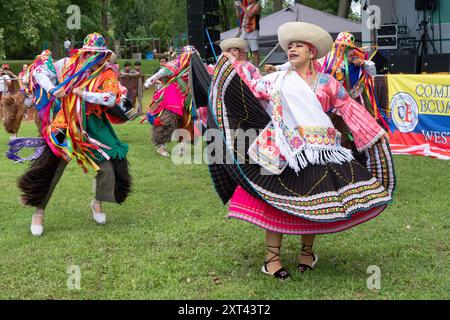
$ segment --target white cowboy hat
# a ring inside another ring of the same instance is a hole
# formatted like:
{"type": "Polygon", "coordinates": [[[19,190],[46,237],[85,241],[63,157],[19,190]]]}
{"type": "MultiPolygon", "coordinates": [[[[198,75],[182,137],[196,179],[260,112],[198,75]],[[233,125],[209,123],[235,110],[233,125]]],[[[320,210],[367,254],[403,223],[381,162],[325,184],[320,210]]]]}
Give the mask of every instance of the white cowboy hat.
{"type": "Polygon", "coordinates": [[[320,27],[316,25],[308,23],[300,22],[289,22],[280,26],[278,30],[278,39],[281,47],[284,51],[288,52],[288,47],[291,42],[298,41],[308,43],[312,45],[317,49],[317,53],[314,59],[319,59],[323,57],[332,49],[333,41],[332,37],[327,31],[320,27]]]}
{"type": "Polygon", "coordinates": [[[223,52],[227,52],[228,50],[232,48],[236,48],[240,50],[242,52],[247,52],[248,50],[248,44],[247,40],[239,38],[231,38],[221,41],[220,46],[223,52]]]}

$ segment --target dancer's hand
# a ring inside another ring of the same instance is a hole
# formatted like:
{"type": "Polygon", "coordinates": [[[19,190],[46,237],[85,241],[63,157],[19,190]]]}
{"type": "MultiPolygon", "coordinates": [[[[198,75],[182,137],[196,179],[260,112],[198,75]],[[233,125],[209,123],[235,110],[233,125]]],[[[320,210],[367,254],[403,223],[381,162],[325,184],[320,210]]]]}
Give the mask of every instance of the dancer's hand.
{"type": "Polygon", "coordinates": [[[64,88],[61,88],[59,89],[53,93],[54,96],[59,99],[64,98],[67,96],[64,90],[64,88]]]}
{"type": "Polygon", "coordinates": [[[72,93],[80,97],[82,97],[83,89],[79,87],[75,88],[72,91],[72,93]]]}
{"type": "Polygon", "coordinates": [[[235,59],[232,54],[228,52],[225,52],[221,54],[223,55],[223,56],[227,58],[230,62],[234,62],[235,59]]]}
{"type": "Polygon", "coordinates": [[[275,66],[270,64],[266,64],[264,67],[264,70],[267,72],[275,72],[277,71],[275,66]]]}
{"type": "Polygon", "coordinates": [[[363,59],[359,58],[354,58],[353,60],[353,64],[359,67],[361,67],[365,65],[365,61],[363,59]]]}

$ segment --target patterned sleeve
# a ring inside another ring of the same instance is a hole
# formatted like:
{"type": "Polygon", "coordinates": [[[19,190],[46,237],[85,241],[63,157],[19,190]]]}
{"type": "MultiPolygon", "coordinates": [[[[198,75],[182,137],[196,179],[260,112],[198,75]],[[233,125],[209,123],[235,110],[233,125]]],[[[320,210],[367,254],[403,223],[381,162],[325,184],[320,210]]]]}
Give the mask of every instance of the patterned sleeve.
{"type": "MultiPolygon", "coordinates": [[[[36,68],[33,72],[32,76],[41,87],[45,90],[50,93],[51,90],[55,88],[54,82],[56,82],[57,75],[54,71],[50,70],[46,63],[44,63],[36,68]]],[[[60,74],[68,58],[63,58],[53,63],[54,68],[56,72],[60,74]]]]}
{"type": "Polygon", "coordinates": [[[233,59],[232,63],[237,73],[249,88],[255,96],[256,98],[260,99],[269,100],[273,89],[273,75],[275,74],[270,74],[264,77],[257,79],[259,78],[248,79],[248,78],[244,69],[244,65],[233,59]]]}
{"type": "Polygon", "coordinates": [[[170,76],[171,72],[168,68],[163,67],[155,74],[151,77],[146,80],[144,85],[147,89],[148,88],[152,85],[158,80],[164,77],[170,76]]]}
{"type": "Polygon", "coordinates": [[[368,72],[370,76],[374,77],[375,76],[377,72],[375,63],[373,61],[367,60],[366,60],[364,65],[364,69],[368,72]]]}
{"type": "Polygon", "coordinates": [[[37,83],[37,84],[41,86],[45,91],[50,92],[55,86],[50,79],[51,77],[55,78],[56,76],[54,73],[52,76],[52,72],[45,65],[41,65],[35,69],[32,75],[37,83]]]}
{"type": "Polygon", "coordinates": [[[92,92],[84,91],[83,94],[83,100],[90,103],[97,104],[109,107],[113,107],[115,104],[116,98],[119,93],[119,83],[117,78],[115,74],[112,70],[106,70],[107,74],[105,75],[106,79],[102,84],[100,89],[96,92],[92,92]]]}
{"type": "Polygon", "coordinates": [[[345,89],[337,80],[330,76],[329,77],[328,88],[327,92],[331,103],[331,107],[336,113],[342,117],[352,133],[356,147],[357,147],[358,151],[362,151],[374,145],[385,133],[385,132],[382,128],[364,107],[351,98],[345,89]]]}
{"type": "Polygon", "coordinates": [[[262,76],[259,69],[255,66],[252,64],[251,63],[252,68],[251,70],[251,74],[253,79],[258,79],[262,78],[262,76]]]}

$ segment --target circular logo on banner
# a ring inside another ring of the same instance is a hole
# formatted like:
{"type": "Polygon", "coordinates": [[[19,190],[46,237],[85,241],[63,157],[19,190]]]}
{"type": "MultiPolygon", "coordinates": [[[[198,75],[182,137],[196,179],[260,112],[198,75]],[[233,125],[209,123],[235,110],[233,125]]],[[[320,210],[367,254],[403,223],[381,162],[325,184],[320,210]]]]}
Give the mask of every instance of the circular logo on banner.
{"type": "Polygon", "coordinates": [[[405,133],[410,132],[414,130],[418,123],[418,106],[416,102],[412,96],[407,93],[401,92],[393,96],[390,104],[391,112],[391,116],[393,121],[395,125],[399,130],[401,132],[405,133]]]}

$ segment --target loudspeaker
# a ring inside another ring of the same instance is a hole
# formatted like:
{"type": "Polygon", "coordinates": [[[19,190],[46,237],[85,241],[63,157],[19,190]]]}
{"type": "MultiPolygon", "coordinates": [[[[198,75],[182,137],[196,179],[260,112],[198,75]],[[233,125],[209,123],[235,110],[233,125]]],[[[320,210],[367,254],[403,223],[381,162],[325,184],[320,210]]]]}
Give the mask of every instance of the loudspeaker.
{"type": "Polygon", "coordinates": [[[415,10],[418,11],[422,11],[429,10],[433,11],[436,9],[437,1],[435,0],[416,0],[415,3],[415,10]]]}
{"type": "Polygon", "coordinates": [[[204,17],[204,24],[206,27],[215,26],[220,24],[220,18],[218,15],[212,14],[205,14],[204,17]]]}
{"type": "Polygon", "coordinates": [[[214,12],[219,10],[219,4],[218,0],[188,0],[187,3],[187,11],[188,15],[191,14],[202,14],[210,12],[214,12]]]}
{"type": "Polygon", "coordinates": [[[188,16],[191,15],[203,14],[203,4],[204,0],[188,0],[187,3],[187,12],[188,16]]]}
{"type": "MultiPolygon", "coordinates": [[[[209,40],[214,44],[220,40],[220,32],[214,29],[214,27],[220,24],[220,15],[214,14],[219,8],[218,0],[188,0],[187,3],[188,37],[189,44],[194,46],[198,51],[201,57],[208,59],[209,58],[214,57],[212,49],[209,40]],[[209,39],[205,29],[207,28],[211,39],[209,39]]],[[[214,45],[214,47],[216,54],[220,54],[220,50],[214,45]]]]}
{"type": "Polygon", "coordinates": [[[422,58],[422,72],[428,73],[449,72],[450,72],[450,54],[424,54],[422,58]]]}
{"type": "Polygon", "coordinates": [[[217,0],[204,0],[203,2],[204,12],[209,12],[218,11],[219,9],[219,1],[217,0]]]}
{"type": "Polygon", "coordinates": [[[372,59],[371,61],[375,63],[377,74],[384,74],[388,73],[388,65],[389,67],[388,59],[385,57],[388,55],[387,51],[380,51],[382,50],[378,51],[372,59]],[[385,54],[382,53],[384,52],[385,54]]]}
{"type": "Polygon", "coordinates": [[[203,22],[203,16],[200,12],[200,14],[188,14],[188,40],[189,44],[194,46],[202,57],[205,55],[204,43],[205,43],[204,37],[203,22]]]}
{"type": "Polygon", "coordinates": [[[389,73],[394,74],[401,73],[412,74],[416,74],[417,66],[417,54],[411,54],[405,55],[401,53],[396,52],[389,55],[389,73]]]}

